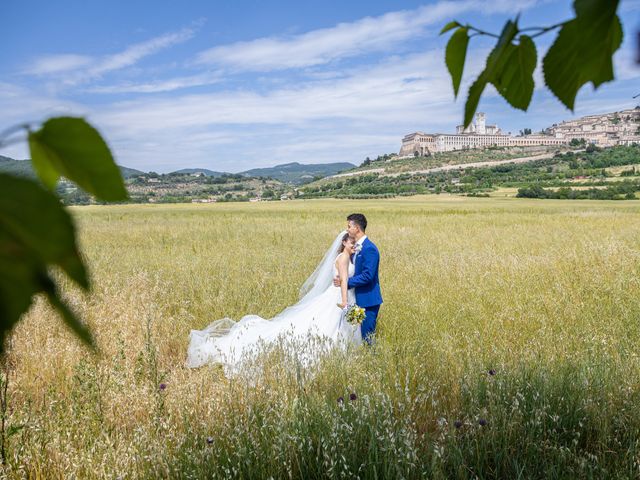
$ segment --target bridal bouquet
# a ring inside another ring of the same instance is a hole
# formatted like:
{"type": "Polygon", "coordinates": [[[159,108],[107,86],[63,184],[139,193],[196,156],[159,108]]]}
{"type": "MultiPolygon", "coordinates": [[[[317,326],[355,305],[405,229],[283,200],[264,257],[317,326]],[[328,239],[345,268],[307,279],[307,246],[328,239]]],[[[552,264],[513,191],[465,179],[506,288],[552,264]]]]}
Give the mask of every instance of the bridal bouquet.
{"type": "Polygon", "coordinates": [[[346,320],[350,323],[356,325],[361,324],[365,317],[365,309],[354,304],[347,307],[346,314],[346,320]]]}

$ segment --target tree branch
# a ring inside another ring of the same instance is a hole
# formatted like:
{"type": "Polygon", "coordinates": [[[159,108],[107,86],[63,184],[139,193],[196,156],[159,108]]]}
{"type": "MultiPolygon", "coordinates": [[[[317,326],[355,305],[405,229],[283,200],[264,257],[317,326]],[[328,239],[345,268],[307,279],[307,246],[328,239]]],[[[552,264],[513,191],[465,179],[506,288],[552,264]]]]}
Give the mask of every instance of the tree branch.
{"type": "Polygon", "coordinates": [[[498,39],[500,38],[500,36],[489,32],[484,31],[470,25],[465,26],[470,30],[476,32],[476,34],[471,36],[480,35],[482,35],[492,37],[498,39]]]}

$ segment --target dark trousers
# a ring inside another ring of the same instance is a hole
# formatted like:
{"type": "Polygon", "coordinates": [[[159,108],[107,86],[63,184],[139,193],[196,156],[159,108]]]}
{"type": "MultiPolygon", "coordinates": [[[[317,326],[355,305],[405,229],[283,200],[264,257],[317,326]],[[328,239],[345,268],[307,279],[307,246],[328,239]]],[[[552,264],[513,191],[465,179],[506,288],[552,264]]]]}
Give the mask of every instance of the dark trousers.
{"type": "Polygon", "coordinates": [[[380,305],[365,307],[365,317],[361,325],[361,331],[363,340],[370,345],[371,345],[376,326],[378,313],[379,313],[380,305]]]}

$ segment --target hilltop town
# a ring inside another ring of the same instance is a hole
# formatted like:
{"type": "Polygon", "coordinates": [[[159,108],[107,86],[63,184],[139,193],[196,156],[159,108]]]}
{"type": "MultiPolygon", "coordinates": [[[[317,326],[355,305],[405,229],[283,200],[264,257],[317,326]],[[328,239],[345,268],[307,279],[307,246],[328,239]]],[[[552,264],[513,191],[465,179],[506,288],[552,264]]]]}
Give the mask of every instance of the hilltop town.
{"type": "Polygon", "coordinates": [[[485,113],[476,113],[475,121],[466,128],[460,124],[456,129],[456,134],[413,132],[403,138],[398,158],[406,158],[411,156],[422,157],[438,153],[458,150],[507,147],[525,147],[573,145],[579,142],[600,147],[612,147],[618,145],[630,145],[640,142],[640,106],[630,109],[597,115],[591,115],[553,125],[539,133],[514,136],[505,133],[496,125],[487,125],[485,113]]]}

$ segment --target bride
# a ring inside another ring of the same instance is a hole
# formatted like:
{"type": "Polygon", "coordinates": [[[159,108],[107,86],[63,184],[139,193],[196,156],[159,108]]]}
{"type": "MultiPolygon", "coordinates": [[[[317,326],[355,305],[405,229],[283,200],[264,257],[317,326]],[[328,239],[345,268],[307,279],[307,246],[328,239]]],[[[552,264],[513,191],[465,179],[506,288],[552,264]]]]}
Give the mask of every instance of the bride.
{"type": "MultiPolygon", "coordinates": [[[[345,232],[341,232],[335,240],[314,272],[305,282],[300,291],[301,299],[269,320],[253,315],[247,315],[236,323],[228,318],[215,321],[203,330],[191,330],[187,357],[187,366],[192,368],[211,363],[222,363],[227,375],[237,372],[241,363],[249,358],[263,347],[274,344],[280,340],[293,341],[304,341],[310,338],[317,338],[343,348],[351,343],[360,344],[362,340],[360,326],[348,323],[345,319],[344,310],[347,305],[355,303],[354,289],[348,290],[347,286],[348,278],[354,275],[354,266],[349,259],[354,251],[354,240],[345,232]],[[333,285],[333,278],[337,275],[341,280],[339,288],[333,285]]],[[[306,358],[304,363],[311,363],[316,358],[306,358]]],[[[317,357],[317,353],[312,353],[312,357],[317,357]]]]}

